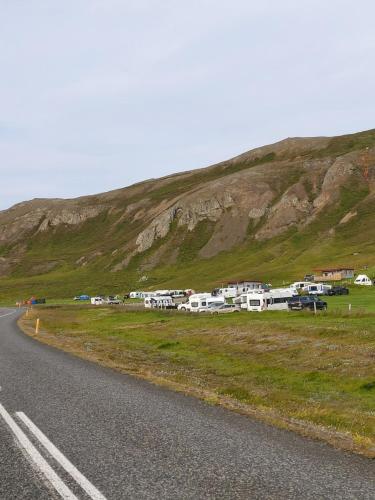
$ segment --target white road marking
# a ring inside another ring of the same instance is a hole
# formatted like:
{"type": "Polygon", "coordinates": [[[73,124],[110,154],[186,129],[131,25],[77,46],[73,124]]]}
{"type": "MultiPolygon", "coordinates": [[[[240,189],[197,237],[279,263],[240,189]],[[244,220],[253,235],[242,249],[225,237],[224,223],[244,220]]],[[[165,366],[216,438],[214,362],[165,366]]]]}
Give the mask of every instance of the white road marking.
{"type": "Polygon", "coordinates": [[[100,491],[84,476],[77,469],[56,447],[28,417],[22,412],[17,412],[16,416],[26,425],[29,430],[38,440],[56,461],[62,466],[90,497],[92,500],[106,500],[100,491]]]}
{"type": "Polygon", "coordinates": [[[15,314],[16,311],[14,311],[4,314],[0,315],[0,318],[8,316],[15,314]]]}
{"type": "Polygon", "coordinates": [[[27,454],[30,459],[43,474],[64,500],[78,500],[71,490],[64,483],[38,451],[25,434],[1,404],[0,405],[0,415],[8,425],[18,441],[20,445],[27,454]]]}

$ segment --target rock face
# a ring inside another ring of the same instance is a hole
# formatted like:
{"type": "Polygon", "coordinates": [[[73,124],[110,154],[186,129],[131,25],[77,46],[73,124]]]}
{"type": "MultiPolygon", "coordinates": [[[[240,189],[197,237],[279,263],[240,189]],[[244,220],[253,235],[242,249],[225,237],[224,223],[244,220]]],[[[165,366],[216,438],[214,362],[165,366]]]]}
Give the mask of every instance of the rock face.
{"type": "MultiPolygon", "coordinates": [[[[34,261],[34,272],[49,272],[63,262],[75,267],[89,266],[103,258],[111,271],[119,271],[127,267],[135,256],[149,255],[143,266],[150,268],[159,264],[167,252],[171,260],[178,259],[181,244],[191,236],[202,244],[196,248],[196,258],[208,258],[244,243],[251,248],[252,242],[262,242],[287,233],[292,228],[304,228],[324,215],[327,210],[344,210],[334,224],[346,226],[357,218],[361,203],[373,203],[375,188],[375,131],[352,136],[333,138],[288,139],[272,145],[259,148],[214,166],[146,182],[112,192],[70,200],[34,200],[22,203],[0,213],[0,275],[11,274],[16,267],[31,257],[29,247],[42,248],[47,243],[52,245],[66,234],[66,240],[78,239],[80,247],[76,244],[64,254],[63,246],[60,254],[51,255],[49,262],[34,261]],[[354,189],[359,194],[345,212],[343,201],[343,193],[354,189]]],[[[336,234],[333,225],[330,234],[336,234]]]]}

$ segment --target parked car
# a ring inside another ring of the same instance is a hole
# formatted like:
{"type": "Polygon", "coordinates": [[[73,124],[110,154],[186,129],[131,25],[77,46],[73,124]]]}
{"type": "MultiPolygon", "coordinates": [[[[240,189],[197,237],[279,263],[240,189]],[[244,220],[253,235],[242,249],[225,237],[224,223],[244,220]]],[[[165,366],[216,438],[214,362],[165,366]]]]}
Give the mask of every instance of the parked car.
{"type": "Polygon", "coordinates": [[[340,295],[348,295],[349,293],[349,289],[345,287],[341,286],[333,286],[329,291],[328,289],[327,295],[331,296],[340,295]]]}
{"type": "Polygon", "coordinates": [[[122,304],[122,301],[117,297],[113,296],[109,296],[106,301],[107,304],[112,305],[118,305],[122,304]]]}
{"type": "Polygon", "coordinates": [[[86,301],[90,300],[90,296],[85,294],[77,296],[75,296],[73,300],[76,301],[86,301]]]}
{"type": "Polygon", "coordinates": [[[304,281],[310,282],[314,282],[314,275],[312,274],[306,274],[304,277],[304,281]]]}
{"type": "Polygon", "coordinates": [[[238,312],[241,310],[240,309],[237,305],[233,304],[223,304],[219,305],[215,304],[210,305],[207,310],[210,314],[224,314],[229,313],[238,312]]]}
{"type": "Polygon", "coordinates": [[[315,296],[297,296],[293,297],[288,300],[288,306],[290,310],[303,310],[305,309],[314,310],[316,306],[316,310],[327,310],[327,302],[321,300],[318,296],[314,295],[315,296]]]}

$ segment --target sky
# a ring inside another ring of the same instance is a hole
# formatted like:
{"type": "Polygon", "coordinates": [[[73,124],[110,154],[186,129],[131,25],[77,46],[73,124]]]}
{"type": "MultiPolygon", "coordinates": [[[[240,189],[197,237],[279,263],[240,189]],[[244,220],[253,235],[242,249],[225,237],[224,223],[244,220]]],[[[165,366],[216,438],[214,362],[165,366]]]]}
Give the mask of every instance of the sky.
{"type": "Polygon", "coordinates": [[[375,1],[366,0],[126,0],[0,0],[0,210],[18,202],[39,197],[72,197],[111,190],[143,180],[213,164],[259,146],[294,136],[336,135],[375,128],[374,98],[375,68],[375,1]]]}

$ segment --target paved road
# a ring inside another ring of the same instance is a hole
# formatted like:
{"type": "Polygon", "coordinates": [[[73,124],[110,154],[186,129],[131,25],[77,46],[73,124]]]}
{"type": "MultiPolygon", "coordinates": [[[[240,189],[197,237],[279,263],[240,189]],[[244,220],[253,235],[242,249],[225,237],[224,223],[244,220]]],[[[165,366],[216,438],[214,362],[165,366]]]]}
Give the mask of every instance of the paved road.
{"type": "Polygon", "coordinates": [[[375,499],[375,461],[338,451],[322,443],[307,440],[288,431],[282,431],[225,410],[112,371],[84,361],[39,343],[23,335],[15,325],[18,312],[0,308],[0,499],[94,498],[101,499],[302,499],[375,499]],[[35,457],[35,451],[44,462],[40,464],[35,457]],[[67,488],[58,493],[56,488],[67,488]]]}

